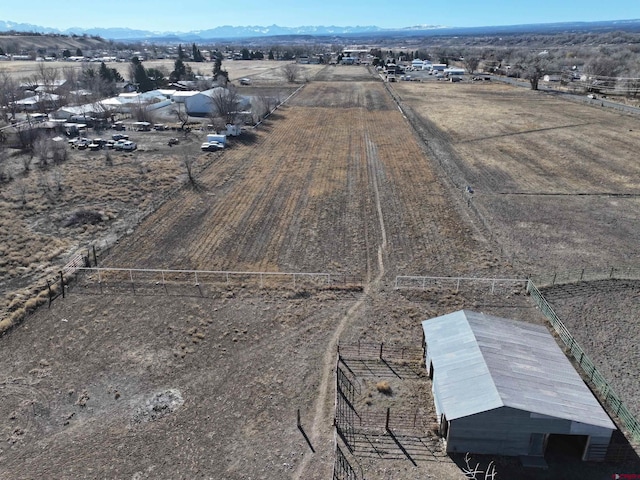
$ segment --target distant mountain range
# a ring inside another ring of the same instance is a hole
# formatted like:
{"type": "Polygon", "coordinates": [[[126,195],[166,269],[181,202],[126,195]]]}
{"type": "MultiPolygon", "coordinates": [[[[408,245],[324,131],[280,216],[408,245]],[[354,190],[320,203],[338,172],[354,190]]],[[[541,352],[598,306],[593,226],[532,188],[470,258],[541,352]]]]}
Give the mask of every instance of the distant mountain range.
{"type": "Polygon", "coordinates": [[[77,27],[62,30],[30,24],[0,21],[0,31],[32,32],[46,34],[82,35],[97,36],[110,40],[133,41],[196,42],[210,40],[237,39],[291,36],[303,36],[320,37],[324,36],[345,37],[361,37],[375,35],[415,36],[420,35],[478,35],[532,32],[585,31],[585,30],[608,31],[613,30],[640,31],[640,20],[621,20],[617,21],[581,22],[572,22],[502,26],[470,27],[450,27],[435,25],[419,25],[392,29],[373,26],[317,26],[281,27],[276,25],[266,26],[221,26],[210,29],[185,32],[162,32],[121,28],[92,28],[88,29],[77,27]]]}

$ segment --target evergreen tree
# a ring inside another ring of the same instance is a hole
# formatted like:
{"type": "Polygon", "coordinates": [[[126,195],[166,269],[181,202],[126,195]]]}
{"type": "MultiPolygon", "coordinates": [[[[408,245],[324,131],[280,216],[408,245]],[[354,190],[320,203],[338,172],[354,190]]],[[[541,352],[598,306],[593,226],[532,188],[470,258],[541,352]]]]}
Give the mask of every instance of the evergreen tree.
{"type": "Polygon", "coordinates": [[[99,71],[99,75],[102,80],[109,83],[114,81],[113,75],[111,69],[107,68],[104,62],[101,62],[99,71]]]}
{"type": "Polygon", "coordinates": [[[141,92],[145,92],[149,91],[153,89],[153,82],[149,78],[145,69],[138,57],[133,57],[131,62],[133,69],[133,73],[134,81],[138,86],[138,90],[141,92]]]}
{"type": "Polygon", "coordinates": [[[224,82],[228,81],[228,72],[222,69],[222,55],[220,52],[216,52],[213,70],[213,74],[214,80],[218,80],[218,77],[224,77],[224,82]]]}
{"type": "Polygon", "coordinates": [[[186,56],[182,47],[180,43],[178,47],[178,52],[177,52],[179,61],[180,60],[182,60],[186,58],[186,56]]]}
{"type": "Polygon", "coordinates": [[[179,58],[174,62],[174,69],[172,73],[171,72],[171,77],[173,81],[183,80],[186,74],[186,67],[183,61],[179,58]]]}
{"type": "Polygon", "coordinates": [[[204,61],[204,57],[202,55],[200,51],[197,47],[195,43],[193,43],[192,46],[192,58],[194,62],[202,62],[204,61]]]}
{"type": "Polygon", "coordinates": [[[82,50],[79,48],[77,48],[76,51],[76,56],[82,57],[83,55],[82,50]]]}
{"type": "Polygon", "coordinates": [[[166,80],[164,74],[161,70],[154,68],[150,68],[146,70],[146,72],[148,77],[152,85],[153,85],[153,89],[161,88],[166,86],[166,80]]]}
{"type": "Polygon", "coordinates": [[[274,54],[273,50],[269,50],[268,55],[268,59],[270,60],[274,60],[274,54]]]}

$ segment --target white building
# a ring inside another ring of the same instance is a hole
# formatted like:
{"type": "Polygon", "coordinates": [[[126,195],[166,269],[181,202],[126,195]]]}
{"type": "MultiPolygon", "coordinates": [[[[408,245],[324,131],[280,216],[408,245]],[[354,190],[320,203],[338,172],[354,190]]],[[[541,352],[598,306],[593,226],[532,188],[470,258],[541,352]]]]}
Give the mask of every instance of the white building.
{"type": "MultiPolygon", "coordinates": [[[[215,88],[204,91],[186,98],[184,102],[188,114],[192,116],[206,116],[217,113],[216,98],[223,98],[233,102],[232,93],[227,89],[223,87],[215,87],[215,88]]],[[[250,109],[251,103],[249,98],[241,95],[235,95],[235,100],[236,104],[235,108],[238,112],[250,109]]]]}

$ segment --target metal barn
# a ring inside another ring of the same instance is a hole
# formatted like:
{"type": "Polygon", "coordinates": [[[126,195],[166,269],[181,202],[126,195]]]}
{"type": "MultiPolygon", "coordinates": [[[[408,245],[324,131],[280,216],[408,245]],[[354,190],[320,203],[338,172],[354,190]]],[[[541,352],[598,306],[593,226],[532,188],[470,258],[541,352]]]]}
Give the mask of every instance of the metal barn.
{"type": "Polygon", "coordinates": [[[464,310],[423,321],[426,366],[433,381],[433,395],[442,435],[446,440],[447,452],[536,457],[557,453],[591,461],[603,461],[612,435],[616,427],[545,327],[464,310]]]}

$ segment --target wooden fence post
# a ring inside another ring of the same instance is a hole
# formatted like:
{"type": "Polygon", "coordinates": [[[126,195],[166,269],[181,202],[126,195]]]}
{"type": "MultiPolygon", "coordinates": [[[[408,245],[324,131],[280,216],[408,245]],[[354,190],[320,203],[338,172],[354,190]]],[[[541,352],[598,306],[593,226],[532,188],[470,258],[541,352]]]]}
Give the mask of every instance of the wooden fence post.
{"type": "Polygon", "coordinates": [[[60,275],[60,282],[62,294],[63,298],[65,298],[65,290],[64,281],[63,270],[59,271],[60,275]]]}
{"type": "Polygon", "coordinates": [[[49,297],[49,302],[48,306],[50,307],[52,303],[53,299],[53,294],[49,280],[47,280],[47,284],[49,297]]]}
{"type": "Polygon", "coordinates": [[[98,267],[98,263],[97,258],[95,245],[92,246],[93,252],[94,266],[97,267],[98,267]]]}

